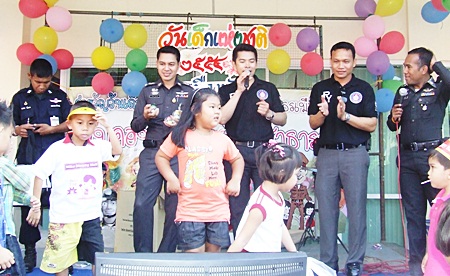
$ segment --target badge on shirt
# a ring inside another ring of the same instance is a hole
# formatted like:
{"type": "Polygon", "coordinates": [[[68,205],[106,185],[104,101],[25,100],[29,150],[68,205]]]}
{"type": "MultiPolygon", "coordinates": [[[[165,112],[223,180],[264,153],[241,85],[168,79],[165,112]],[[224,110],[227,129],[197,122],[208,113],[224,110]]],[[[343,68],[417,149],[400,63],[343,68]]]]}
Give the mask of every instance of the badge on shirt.
{"type": "Polygon", "coordinates": [[[420,96],[424,97],[429,96],[434,96],[435,94],[435,92],[433,91],[429,92],[425,92],[425,89],[424,92],[422,92],[420,96]]]}
{"type": "Polygon", "coordinates": [[[63,101],[58,99],[59,98],[55,98],[53,99],[48,100],[52,103],[50,106],[51,107],[61,107],[59,103],[63,101]]]}
{"type": "Polygon", "coordinates": [[[349,98],[350,100],[353,104],[357,104],[361,103],[361,102],[363,98],[362,94],[360,92],[356,91],[351,93],[349,98]]]}
{"type": "Polygon", "coordinates": [[[176,97],[179,98],[188,98],[189,94],[188,92],[180,91],[181,92],[176,92],[176,97]]]}
{"type": "Polygon", "coordinates": [[[261,89],[257,91],[256,94],[258,98],[262,101],[262,100],[266,100],[268,97],[268,92],[266,90],[262,89],[261,89]]]}
{"type": "Polygon", "coordinates": [[[153,88],[152,87],[151,92],[149,97],[154,98],[158,98],[160,97],[159,93],[159,89],[157,88],[153,88]]]}
{"type": "Polygon", "coordinates": [[[25,106],[21,107],[21,110],[31,109],[31,106],[28,106],[28,103],[25,101],[23,105],[25,106]]]}
{"type": "Polygon", "coordinates": [[[53,117],[50,117],[50,125],[53,126],[58,126],[59,124],[59,117],[55,116],[51,116],[53,117]]]}

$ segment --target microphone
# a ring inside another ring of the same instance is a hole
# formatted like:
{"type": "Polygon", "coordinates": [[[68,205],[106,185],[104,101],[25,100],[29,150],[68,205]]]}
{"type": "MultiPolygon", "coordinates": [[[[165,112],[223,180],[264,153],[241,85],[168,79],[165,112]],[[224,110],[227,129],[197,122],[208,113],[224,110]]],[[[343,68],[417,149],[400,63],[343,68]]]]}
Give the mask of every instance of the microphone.
{"type": "Polygon", "coordinates": [[[399,89],[400,100],[399,100],[398,104],[400,104],[401,105],[403,101],[404,97],[408,95],[408,90],[405,88],[403,87],[399,89]]]}
{"type": "Polygon", "coordinates": [[[248,70],[248,75],[245,77],[244,82],[244,86],[246,90],[248,90],[249,84],[249,79],[251,72],[252,71],[248,70]]]}

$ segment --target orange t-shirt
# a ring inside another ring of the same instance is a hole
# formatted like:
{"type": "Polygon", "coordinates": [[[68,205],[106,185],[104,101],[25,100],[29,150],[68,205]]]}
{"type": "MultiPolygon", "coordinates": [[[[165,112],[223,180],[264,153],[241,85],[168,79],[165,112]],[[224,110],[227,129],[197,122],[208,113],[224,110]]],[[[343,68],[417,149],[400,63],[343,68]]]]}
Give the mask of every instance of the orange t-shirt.
{"type": "Polygon", "coordinates": [[[229,137],[219,132],[213,131],[210,136],[203,136],[192,130],[187,130],[185,140],[185,148],[180,148],[173,144],[170,134],[160,148],[164,153],[170,157],[178,156],[179,170],[179,177],[181,188],[178,194],[178,203],[175,221],[214,222],[225,221],[229,222],[230,218],[230,214],[228,196],[225,192],[226,182],[224,168],[222,160],[232,160],[236,158],[239,152],[234,144],[229,137]]]}

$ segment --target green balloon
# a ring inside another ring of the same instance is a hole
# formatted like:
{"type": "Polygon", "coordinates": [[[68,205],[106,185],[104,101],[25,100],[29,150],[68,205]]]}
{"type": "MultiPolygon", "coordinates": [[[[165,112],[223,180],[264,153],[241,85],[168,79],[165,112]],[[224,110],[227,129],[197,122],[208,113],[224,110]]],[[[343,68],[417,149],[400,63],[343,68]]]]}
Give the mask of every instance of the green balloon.
{"type": "Polygon", "coordinates": [[[395,93],[398,89],[399,87],[403,85],[404,84],[400,81],[396,80],[383,80],[382,84],[382,88],[386,88],[391,90],[391,91],[395,93]]]}
{"type": "Polygon", "coordinates": [[[446,9],[448,10],[446,11],[450,11],[450,0],[442,0],[442,6],[446,9]]]}
{"type": "Polygon", "coordinates": [[[134,49],[130,51],[129,52],[126,57],[126,64],[128,68],[132,71],[140,71],[146,68],[148,61],[148,57],[144,51],[140,49],[134,49]]]}

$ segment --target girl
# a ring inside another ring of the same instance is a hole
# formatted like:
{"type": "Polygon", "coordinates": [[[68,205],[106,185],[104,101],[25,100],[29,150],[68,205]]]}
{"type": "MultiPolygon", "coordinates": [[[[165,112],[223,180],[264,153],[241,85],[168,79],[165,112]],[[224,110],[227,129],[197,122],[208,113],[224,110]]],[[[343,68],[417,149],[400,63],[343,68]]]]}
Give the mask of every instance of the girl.
{"type": "Polygon", "coordinates": [[[237,230],[236,239],[229,248],[228,252],[281,252],[281,245],[282,243],[288,251],[296,252],[296,247],[283,221],[284,206],[284,201],[281,192],[289,192],[297,183],[297,176],[302,165],[302,159],[298,151],[294,147],[271,140],[267,143],[260,146],[256,150],[257,165],[260,177],[264,180],[261,186],[252,195],[242,217],[237,230]]]}
{"type": "Polygon", "coordinates": [[[224,134],[213,130],[219,123],[221,115],[220,99],[214,90],[208,88],[195,91],[190,102],[190,106],[185,106],[178,124],[164,142],[157,153],[155,159],[156,165],[167,182],[167,193],[178,193],[178,203],[175,221],[178,227],[179,249],[185,252],[219,252],[221,248],[230,244],[229,239],[228,225],[230,218],[228,196],[238,196],[240,188],[240,183],[244,167],[244,160],[232,141],[224,134]],[[222,160],[228,160],[231,164],[233,172],[231,180],[226,183],[222,160]],[[171,170],[170,160],[177,155],[179,162],[179,177],[171,170]]]}

